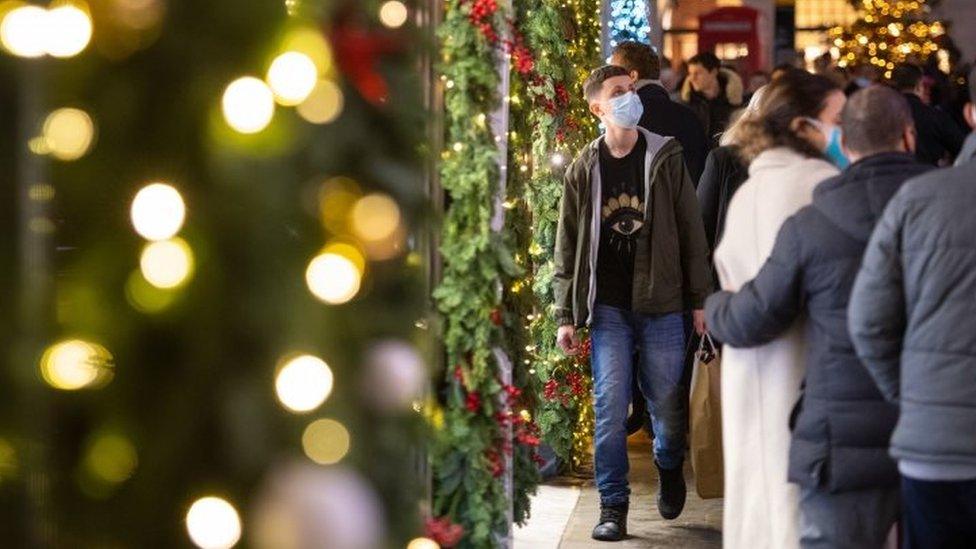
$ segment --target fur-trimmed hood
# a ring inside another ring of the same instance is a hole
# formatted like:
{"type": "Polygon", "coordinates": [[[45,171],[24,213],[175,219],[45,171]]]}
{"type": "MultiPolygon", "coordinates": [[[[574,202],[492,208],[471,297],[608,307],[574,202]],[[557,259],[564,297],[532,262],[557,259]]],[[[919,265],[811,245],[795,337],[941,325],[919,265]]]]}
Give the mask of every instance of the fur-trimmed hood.
{"type": "MultiPolygon", "coordinates": [[[[723,67],[719,69],[719,85],[729,103],[734,106],[739,106],[743,104],[744,91],[744,87],[742,79],[734,70],[723,67]]],[[[681,91],[681,99],[686,103],[690,101],[692,93],[691,79],[685,78],[681,91]]]]}

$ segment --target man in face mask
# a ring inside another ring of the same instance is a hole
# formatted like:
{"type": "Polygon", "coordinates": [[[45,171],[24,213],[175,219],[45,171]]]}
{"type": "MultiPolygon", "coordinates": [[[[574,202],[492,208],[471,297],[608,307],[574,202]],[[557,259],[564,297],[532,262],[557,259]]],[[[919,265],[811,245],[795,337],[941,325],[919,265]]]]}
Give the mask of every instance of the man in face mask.
{"type": "Polygon", "coordinates": [[[684,313],[692,310],[696,331],[705,332],[702,305],[711,287],[707,245],[697,199],[677,140],[638,127],[643,109],[627,69],[608,65],[593,71],[583,87],[591,112],[606,126],[606,132],[582,151],[566,171],[556,242],[554,287],[559,345],[569,355],[579,351],[576,329],[589,326],[592,339],[592,362],[595,402],[595,477],[601,497],[601,515],[592,537],[611,542],[624,538],[629,501],[627,438],[626,424],[635,370],[632,362],[635,346],[642,348],[636,372],[655,433],[654,455],[659,474],[658,510],[665,519],[675,519],[683,509],[686,491],[682,470],[687,422],[681,383],[685,353],[684,313]]]}
{"type": "Polygon", "coordinates": [[[611,63],[625,68],[635,83],[635,90],[644,107],[644,111],[639,123],[641,127],[659,135],[675,137],[682,146],[684,158],[693,182],[696,187],[703,170],[710,144],[694,112],[685,105],[671,100],[668,92],[662,84],[663,75],[660,58],[651,46],[634,41],[625,41],[615,47],[612,54],[611,63]]]}

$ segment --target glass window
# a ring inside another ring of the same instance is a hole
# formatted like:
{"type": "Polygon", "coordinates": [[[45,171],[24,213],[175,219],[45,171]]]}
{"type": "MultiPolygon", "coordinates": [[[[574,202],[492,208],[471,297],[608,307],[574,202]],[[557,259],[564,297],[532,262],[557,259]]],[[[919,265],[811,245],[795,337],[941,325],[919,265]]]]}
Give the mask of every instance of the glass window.
{"type": "Polygon", "coordinates": [[[848,0],[796,0],[795,9],[795,20],[797,29],[813,29],[829,27],[840,25],[847,25],[854,22],[857,18],[857,13],[848,0]]]}

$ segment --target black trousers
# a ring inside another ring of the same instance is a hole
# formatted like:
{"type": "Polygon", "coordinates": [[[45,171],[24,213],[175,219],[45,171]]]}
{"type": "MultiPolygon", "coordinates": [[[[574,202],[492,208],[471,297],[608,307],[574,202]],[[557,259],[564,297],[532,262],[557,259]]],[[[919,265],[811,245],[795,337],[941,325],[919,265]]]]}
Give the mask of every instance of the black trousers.
{"type": "Polygon", "coordinates": [[[902,490],[904,537],[904,549],[968,549],[976,547],[976,480],[964,481],[927,481],[917,480],[902,476],[902,490]]]}

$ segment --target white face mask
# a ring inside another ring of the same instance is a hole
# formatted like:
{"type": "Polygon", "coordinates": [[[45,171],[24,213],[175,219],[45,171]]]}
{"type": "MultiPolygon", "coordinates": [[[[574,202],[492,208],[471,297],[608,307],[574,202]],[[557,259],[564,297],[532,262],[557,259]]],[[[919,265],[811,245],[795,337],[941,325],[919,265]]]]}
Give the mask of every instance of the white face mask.
{"type": "Polygon", "coordinates": [[[636,128],[643,113],[643,105],[636,93],[629,92],[613,98],[609,100],[610,111],[605,115],[608,123],[621,128],[630,129],[636,128]]]}

